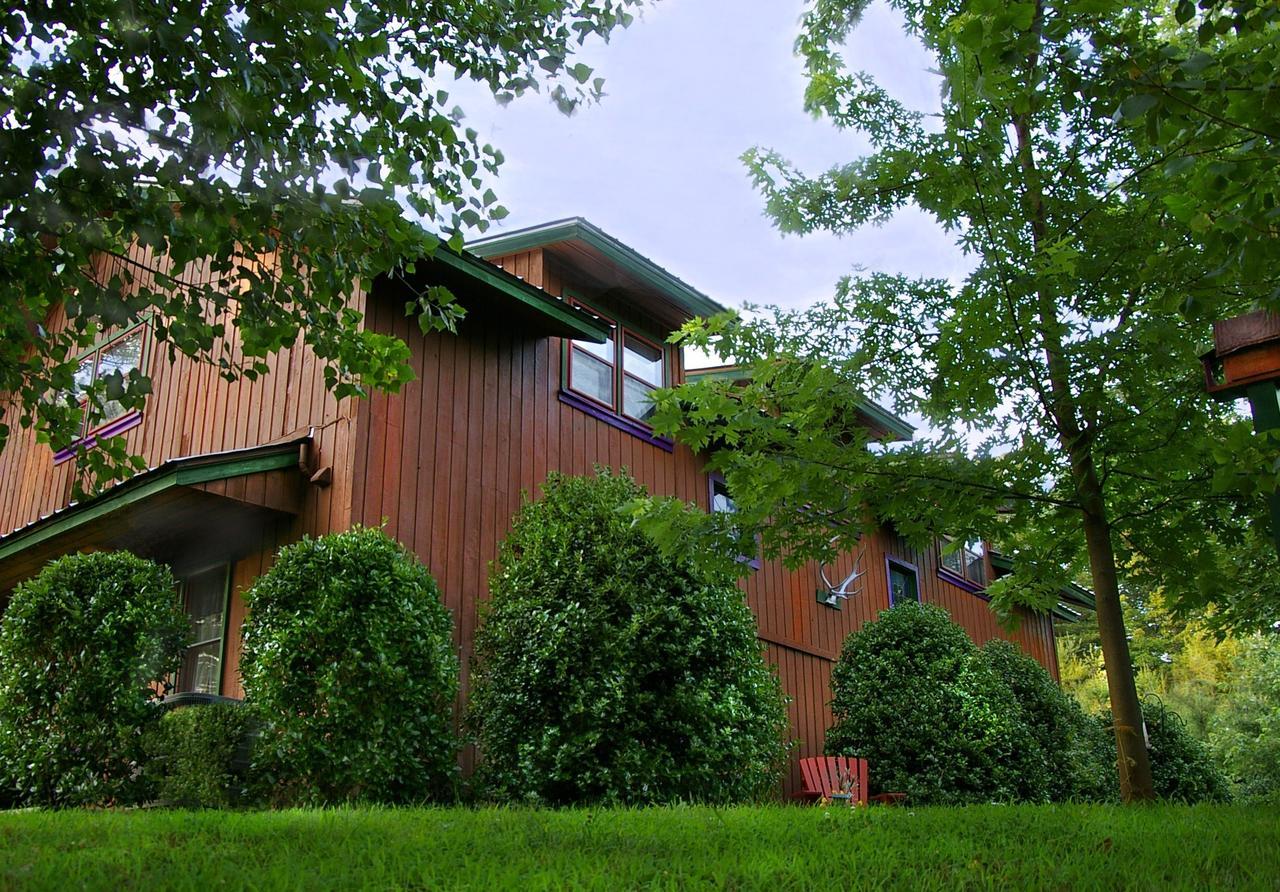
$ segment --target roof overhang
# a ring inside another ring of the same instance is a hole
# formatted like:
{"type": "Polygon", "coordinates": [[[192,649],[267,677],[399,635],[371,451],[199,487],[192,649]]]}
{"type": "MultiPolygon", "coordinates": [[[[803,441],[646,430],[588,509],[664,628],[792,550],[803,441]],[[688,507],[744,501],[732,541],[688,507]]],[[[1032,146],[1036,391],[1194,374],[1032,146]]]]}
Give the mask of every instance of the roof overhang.
{"type": "Polygon", "coordinates": [[[50,560],[75,551],[127,549],[142,556],[162,560],[178,568],[210,559],[231,560],[259,546],[264,525],[299,513],[306,484],[302,472],[306,463],[311,440],[309,436],[269,445],[175,459],[138,474],[83,502],[73,503],[0,538],[0,593],[35,574],[50,560]]]}
{"type": "Polygon", "coordinates": [[[710,316],[725,311],[725,307],[617,239],[580,217],[573,217],[482,238],[469,242],[466,249],[480,258],[491,258],[539,248],[575,247],[589,259],[601,260],[619,270],[641,288],[650,290],[676,306],[687,316],[710,316]]]}
{"type": "MultiPolygon", "coordinates": [[[[873,430],[891,442],[897,440],[910,441],[915,433],[915,427],[872,400],[863,398],[856,406],[856,410],[873,430]]],[[[718,379],[732,381],[747,381],[751,377],[742,367],[733,365],[686,370],[686,379],[692,381],[711,379],[718,379]]]]}
{"type": "MultiPolygon", "coordinates": [[[[1054,618],[1069,622],[1077,622],[1083,618],[1085,610],[1091,611],[1097,608],[1094,594],[1086,588],[1071,581],[1058,591],[1059,601],[1050,611],[1054,618]]],[[[1014,571],[1014,563],[1012,559],[996,552],[990,552],[990,558],[993,569],[1002,575],[1014,571]]]]}
{"type": "Polygon", "coordinates": [[[382,278],[384,286],[396,287],[397,280],[402,280],[400,287],[439,285],[446,286],[462,306],[478,315],[496,317],[518,325],[532,335],[565,337],[603,343],[611,332],[608,324],[488,262],[466,252],[456,253],[441,244],[431,258],[415,262],[412,273],[402,272],[382,278]]]}

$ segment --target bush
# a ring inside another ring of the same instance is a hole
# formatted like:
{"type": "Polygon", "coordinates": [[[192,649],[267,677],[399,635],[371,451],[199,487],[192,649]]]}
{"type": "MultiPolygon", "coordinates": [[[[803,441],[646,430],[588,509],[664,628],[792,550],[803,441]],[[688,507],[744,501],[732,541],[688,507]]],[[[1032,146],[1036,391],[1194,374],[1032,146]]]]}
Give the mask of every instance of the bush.
{"type": "Polygon", "coordinates": [[[163,803],[185,807],[222,808],[254,804],[256,798],[251,788],[249,770],[253,740],[261,726],[252,709],[239,703],[231,702],[183,707],[170,710],[148,732],[144,739],[147,759],[146,772],[152,778],[155,795],[163,803]]]}
{"type": "Polygon", "coordinates": [[[1221,759],[1225,770],[1232,780],[1236,797],[1245,801],[1280,802],[1280,636],[1259,635],[1245,640],[1220,701],[1220,708],[1212,723],[1210,738],[1212,752],[1221,759]]]}
{"type": "Polygon", "coordinates": [[[629,477],[599,470],[595,479],[550,475],[541,501],[524,503],[500,552],[500,567],[491,577],[492,598],[478,634],[469,719],[481,746],[480,786],[493,798],[547,804],[614,803],[633,804],[689,800],[720,803],[752,799],[778,788],[785,754],[785,707],[778,680],[763,662],[754,619],[733,579],[698,568],[687,556],[666,556],[619,509],[644,493],[629,477]]]}
{"type": "Polygon", "coordinates": [[[1204,801],[1228,801],[1230,797],[1229,785],[1223,772],[1213,761],[1206,746],[1190,734],[1183,720],[1157,700],[1150,698],[1142,702],[1142,712],[1149,740],[1149,752],[1155,791],[1159,798],[1190,803],[1204,801]]]}
{"type": "Polygon", "coordinates": [[[246,697],[265,723],[254,763],[271,786],[274,800],[281,803],[334,803],[360,800],[388,803],[409,803],[450,797],[456,787],[456,740],[451,721],[458,680],[458,663],[451,637],[451,620],[430,574],[414,556],[378,529],[355,528],[347,532],[304,540],[282,549],[275,564],[246,594],[247,609],[241,670],[246,697]]]}
{"type": "Polygon", "coordinates": [[[940,607],[907,603],[885,611],[846,639],[832,677],[834,724],[827,733],[826,752],[868,758],[871,792],[904,791],[916,804],[952,804],[1044,797],[1039,774],[1025,780],[1020,776],[1026,765],[1044,761],[1037,742],[1019,718],[1020,710],[1014,696],[964,632],[940,607]]]}
{"type": "Polygon", "coordinates": [[[1117,790],[1114,743],[1091,717],[1086,714],[1075,699],[1065,694],[1045,669],[1036,661],[1010,642],[995,638],[982,648],[982,657],[1012,693],[1018,709],[1017,719],[1036,744],[1013,755],[1020,780],[1020,798],[1030,801],[1105,800],[1113,798],[1117,790]]]}
{"type": "Polygon", "coordinates": [[[0,767],[16,801],[51,806],[136,802],[147,796],[140,770],[143,730],[159,717],[154,684],[176,670],[189,633],[188,622],[179,605],[175,582],[168,569],[125,552],[71,555],[49,563],[39,575],[15,588],[0,627],[0,767]]]}

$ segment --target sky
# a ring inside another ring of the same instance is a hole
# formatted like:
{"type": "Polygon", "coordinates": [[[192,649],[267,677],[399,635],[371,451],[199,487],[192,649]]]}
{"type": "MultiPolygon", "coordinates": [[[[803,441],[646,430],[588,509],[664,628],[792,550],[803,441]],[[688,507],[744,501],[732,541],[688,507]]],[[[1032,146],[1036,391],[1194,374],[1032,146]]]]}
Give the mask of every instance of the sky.
{"type": "MultiPolygon", "coordinates": [[[[481,90],[459,82],[447,87],[468,115],[466,122],[507,156],[494,189],[511,215],[491,234],[571,216],[582,216],[724,305],[749,303],[801,306],[830,297],[839,278],[860,266],[868,270],[960,278],[970,266],[953,242],[923,212],[904,211],[886,225],[838,238],[829,234],[783,237],[763,214],[763,200],[751,184],[739,156],[752,145],[775,149],[811,174],[866,153],[866,142],[804,112],[802,63],[792,54],[803,0],[659,0],[606,44],[591,45],[577,58],[605,78],[605,99],[566,118],[542,95],[529,94],[502,108],[481,90]]],[[[874,4],[852,35],[844,57],[851,67],[872,73],[891,94],[926,113],[939,107],[939,83],[924,48],[902,33],[901,19],[882,3],[874,4]]]]}

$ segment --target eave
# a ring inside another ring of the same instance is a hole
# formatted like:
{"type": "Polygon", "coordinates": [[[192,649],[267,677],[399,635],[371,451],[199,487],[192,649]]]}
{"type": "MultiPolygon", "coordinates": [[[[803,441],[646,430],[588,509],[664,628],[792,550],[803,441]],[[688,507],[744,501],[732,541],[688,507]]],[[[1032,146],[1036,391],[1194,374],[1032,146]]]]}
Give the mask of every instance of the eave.
{"type": "Polygon", "coordinates": [[[481,258],[490,258],[548,246],[563,242],[579,242],[594,250],[635,279],[663,295],[691,316],[710,316],[725,311],[725,307],[683,281],[662,267],[581,217],[574,217],[477,239],[467,245],[467,251],[481,258]]]}

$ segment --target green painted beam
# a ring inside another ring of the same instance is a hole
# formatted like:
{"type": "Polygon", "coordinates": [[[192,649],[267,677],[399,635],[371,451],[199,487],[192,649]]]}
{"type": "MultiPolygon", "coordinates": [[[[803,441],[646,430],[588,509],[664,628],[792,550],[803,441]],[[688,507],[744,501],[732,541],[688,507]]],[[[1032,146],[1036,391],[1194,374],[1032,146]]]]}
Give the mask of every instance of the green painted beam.
{"type": "Polygon", "coordinates": [[[174,460],[151,471],[144,472],[83,503],[71,505],[45,519],[0,539],[0,560],[11,558],[43,542],[68,533],[85,524],[159,494],[176,486],[191,485],[296,466],[298,461],[299,441],[264,448],[227,453],[224,460],[219,461],[216,456],[200,456],[174,460]]]}
{"type": "MultiPolygon", "coordinates": [[[[1250,385],[1246,390],[1246,395],[1250,403],[1255,429],[1258,433],[1280,429],[1280,386],[1274,380],[1250,385]]],[[[1272,537],[1280,553],[1280,490],[1271,495],[1269,502],[1270,508],[1272,537]]]]}

